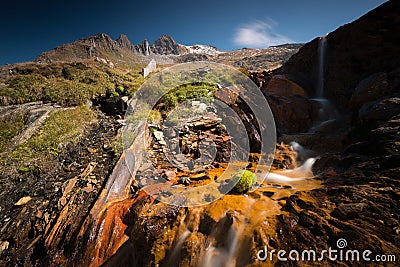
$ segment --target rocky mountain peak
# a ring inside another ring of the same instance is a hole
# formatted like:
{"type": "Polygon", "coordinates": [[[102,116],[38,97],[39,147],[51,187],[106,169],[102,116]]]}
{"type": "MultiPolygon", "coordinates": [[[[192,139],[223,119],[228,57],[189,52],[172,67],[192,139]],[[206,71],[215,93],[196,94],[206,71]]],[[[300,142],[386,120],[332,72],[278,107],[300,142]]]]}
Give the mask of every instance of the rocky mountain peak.
{"type": "Polygon", "coordinates": [[[146,56],[150,55],[151,52],[149,43],[147,39],[144,39],[143,42],[135,46],[136,50],[138,53],[146,56]]]}
{"type": "Polygon", "coordinates": [[[99,33],[80,40],[84,42],[87,43],[88,43],[93,47],[109,48],[110,49],[114,48],[115,44],[114,40],[108,35],[104,33],[99,33]]]}
{"type": "Polygon", "coordinates": [[[163,35],[154,42],[151,46],[151,51],[156,54],[166,55],[170,54],[179,55],[180,53],[180,48],[179,46],[171,36],[167,35],[163,35]]]}
{"type": "Polygon", "coordinates": [[[135,48],[134,46],[125,34],[120,34],[118,38],[117,37],[116,41],[120,47],[125,48],[130,50],[134,50],[135,48]]]}

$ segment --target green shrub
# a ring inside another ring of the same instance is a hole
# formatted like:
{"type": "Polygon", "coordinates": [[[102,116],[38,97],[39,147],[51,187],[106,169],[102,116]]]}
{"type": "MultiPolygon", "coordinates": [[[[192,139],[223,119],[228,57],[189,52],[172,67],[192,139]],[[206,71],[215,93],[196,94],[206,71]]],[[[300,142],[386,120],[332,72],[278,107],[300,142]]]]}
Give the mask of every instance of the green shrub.
{"type": "Polygon", "coordinates": [[[237,192],[242,193],[247,191],[256,183],[257,179],[256,175],[252,172],[247,170],[243,170],[236,172],[232,179],[235,184],[235,186],[234,188],[237,192]]]}
{"type": "Polygon", "coordinates": [[[168,92],[167,94],[163,95],[155,107],[161,110],[166,111],[173,109],[178,104],[187,100],[193,100],[199,98],[212,98],[213,94],[212,93],[216,91],[218,87],[214,84],[202,83],[196,82],[198,83],[185,84],[178,87],[168,92]]]}

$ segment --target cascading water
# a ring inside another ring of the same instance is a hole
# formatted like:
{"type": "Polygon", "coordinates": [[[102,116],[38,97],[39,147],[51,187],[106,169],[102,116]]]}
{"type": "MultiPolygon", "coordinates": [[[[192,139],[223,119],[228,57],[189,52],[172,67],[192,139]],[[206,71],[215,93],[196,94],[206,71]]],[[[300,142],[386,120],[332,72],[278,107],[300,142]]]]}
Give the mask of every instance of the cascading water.
{"type": "Polygon", "coordinates": [[[325,60],[325,52],[327,44],[327,40],[326,35],[319,38],[318,51],[318,62],[317,66],[318,68],[317,83],[317,87],[316,94],[317,98],[323,98],[324,96],[324,80],[325,60]]]}
{"type": "Polygon", "coordinates": [[[314,133],[322,129],[331,123],[335,122],[337,116],[336,111],[334,107],[329,100],[325,98],[325,94],[324,90],[325,88],[324,84],[325,78],[325,57],[327,46],[327,35],[326,35],[319,38],[317,53],[317,71],[316,94],[316,98],[310,100],[314,101],[318,109],[314,125],[310,128],[309,132],[314,133]]]}

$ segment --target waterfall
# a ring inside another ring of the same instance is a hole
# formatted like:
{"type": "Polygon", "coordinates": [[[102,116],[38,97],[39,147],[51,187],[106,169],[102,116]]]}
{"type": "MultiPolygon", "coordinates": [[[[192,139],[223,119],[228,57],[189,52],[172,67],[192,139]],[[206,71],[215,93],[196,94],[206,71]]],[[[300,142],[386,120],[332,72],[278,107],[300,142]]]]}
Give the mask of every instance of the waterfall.
{"type": "Polygon", "coordinates": [[[309,99],[314,102],[318,110],[317,114],[315,115],[315,119],[313,124],[307,133],[314,133],[324,131],[330,127],[336,122],[338,115],[336,109],[332,104],[325,96],[325,87],[324,83],[325,79],[325,70],[326,66],[325,57],[327,46],[327,35],[325,35],[320,37],[318,42],[317,57],[317,68],[316,89],[315,98],[309,99]]]}
{"type": "Polygon", "coordinates": [[[326,35],[319,38],[318,49],[317,54],[318,52],[318,62],[317,66],[318,68],[317,79],[317,83],[316,94],[317,98],[323,98],[324,96],[324,78],[325,52],[327,44],[327,40],[326,35]]]}

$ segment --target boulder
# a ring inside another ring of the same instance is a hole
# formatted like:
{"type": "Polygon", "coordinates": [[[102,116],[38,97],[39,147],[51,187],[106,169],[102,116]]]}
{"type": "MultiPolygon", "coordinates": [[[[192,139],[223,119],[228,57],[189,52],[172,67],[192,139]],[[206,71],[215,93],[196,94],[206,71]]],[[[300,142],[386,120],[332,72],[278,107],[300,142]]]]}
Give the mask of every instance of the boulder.
{"type": "Polygon", "coordinates": [[[359,83],[355,89],[355,91],[350,101],[350,107],[355,110],[367,102],[374,101],[382,97],[388,93],[388,75],[384,72],[378,72],[366,78],[359,83]]]}
{"type": "Polygon", "coordinates": [[[223,102],[228,105],[231,105],[237,102],[238,97],[239,97],[237,93],[236,94],[234,89],[232,89],[232,90],[228,88],[219,88],[214,94],[215,97],[219,100],[223,102]]]}
{"type": "Polygon", "coordinates": [[[280,96],[266,95],[269,104],[275,119],[275,122],[278,134],[299,133],[303,132],[307,132],[310,128],[314,120],[313,115],[314,113],[312,101],[304,97],[298,95],[286,96],[280,96]]]}
{"type": "Polygon", "coordinates": [[[284,144],[280,144],[278,143],[276,147],[274,158],[272,165],[273,170],[274,169],[292,169],[297,167],[297,160],[296,162],[297,157],[297,153],[290,145],[284,144]]]}
{"type": "Polygon", "coordinates": [[[264,84],[260,87],[261,91],[266,94],[270,94],[274,95],[283,96],[298,95],[305,96],[306,94],[304,89],[296,83],[290,80],[284,75],[276,75],[272,77],[272,78],[268,83],[264,84]]]}
{"type": "Polygon", "coordinates": [[[332,213],[333,216],[343,219],[347,219],[353,217],[362,212],[365,205],[364,203],[350,203],[348,204],[343,204],[338,206],[332,213]]]}
{"type": "Polygon", "coordinates": [[[400,114],[400,98],[396,97],[388,98],[376,101],[366,103],[360,108],[358,116],[360,121],[364,122],[373,121],[386,121],[398,114],[400,114]]]}

